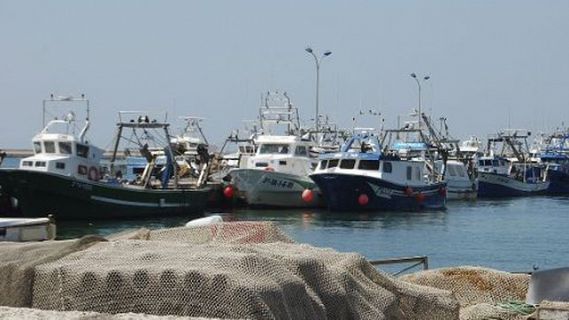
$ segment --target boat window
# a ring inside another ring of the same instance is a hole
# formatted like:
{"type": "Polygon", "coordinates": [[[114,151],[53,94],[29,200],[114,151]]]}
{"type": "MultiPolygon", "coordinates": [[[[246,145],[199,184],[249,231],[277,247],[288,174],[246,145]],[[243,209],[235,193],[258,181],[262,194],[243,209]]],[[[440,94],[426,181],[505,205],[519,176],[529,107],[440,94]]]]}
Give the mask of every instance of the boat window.
{"type": "Polygon", "coordinates": [[[41,143],[39,142],[35,142],[33,143],[34,147],[34,153],[37,154],[42,152],[41,143]]]}
{"type": "Polygon", "coordinates": [[[59,152],[62,154],[71,154],[72,152],[72,147],[70,142],[59,142],[59,152]]]}
{"type": "Polygon", "coordinates": [[[478,162],[479,166],[484,166],[484,160],[479,160],[478,162]]]}
{"type": "Polygon", "coordinates": [[[295,156],[308,156],[308,152],[306,146],[297,146],[295,150],[295,156]]]}
{"type": "Polygon", "coordinates": [[[329,160],[328,167],[329,168],[337,167],[338,165],[339,160],[337,159],[331,159],[333,160],[329,160]]]}
{"type": "Polygon", "coordinates": [[[455,168],[453,166],[449,166],[447,167],[449,175],[452,176],[456,176],[455,168]]]}
{"type": "Polygon", "coordinates": [[[461,177],[465,177],[465,172],[464,167],[460,166],[456,167],[456,169],[458,173],[459,176],[461,177]]]}
{"type": "Polygon", "coordinates": [[[31,167],[33,166],[33,162],[31,161],[23,161],[22,165],[27,167],[31,167]]]}
{"type": "Polygon", "coordinates": [[[45,141],[44,143],[45,153],[55,153],[55,142],[51,141],[45,141]]]}
{"type": "Polygon", "coordinates": [[[415,180],[416,180],[420,181],[421,179],[421,168],[417,167],[415,167],[415,180]]]}
{"type": "Polygon", "coordinates": [[[56,168],[59,169],[65,169],[65,163],[61,162],[56,162],[56,168]]]}
{"type": "Polygon", "coordinates": [[[379,161],[377,160],[360,160],[358,168],[364,170],[379,170],[379,161]]]}
{"type": "Polygon", "coordinates": [[[260,147],[260,154],[287,154],[289,151],[289,146],[286,144],[262,144],[260,147]]]}
{"type": "Polygon", "coordinates": [[[407,180],[412,180],[412,168],[411,166],[407,166],[406,174],[407,178],[407,180]]]}
{"type": "Polygon", "coordinates": [[[492,160],[492,164],[494,167],[498,167],[500,164],[498,160],[492,160]]]}
{"type": "Polygon", "coordinates": [[[76,145],[77,149],[77,156],[83,157],[86,158],[88,157],[89,147],[85,145],[79,144],[76,145]]]}
{"type": "Polygon", "coordinates": [[[320,169],[326,169],[328,164],[328,160],[321,160],[320,163],[320,169]]]}
{"type": "Polygon", "coordinates": [[[383,162],[383,170],[381,170],[385,173],[391,173],[392,171],[392,163],[390,162],[383,162]]]}
{"type": "Polygon", "coordinates": [[[36,161],[35,163],[35,167],[46,167],[46,162],[44,161],[36,161]]]}
{"type": "Polygon", "coordinates": [[[353,169],[355,165],[355,160],[353,159],[343,159],[340,164],[340,168],[345,169],[353,169]]]}
{"type": "Polygon", "coordinates": [[[485,160],[485,166],[492,166],[492,160],[485,160]]]}

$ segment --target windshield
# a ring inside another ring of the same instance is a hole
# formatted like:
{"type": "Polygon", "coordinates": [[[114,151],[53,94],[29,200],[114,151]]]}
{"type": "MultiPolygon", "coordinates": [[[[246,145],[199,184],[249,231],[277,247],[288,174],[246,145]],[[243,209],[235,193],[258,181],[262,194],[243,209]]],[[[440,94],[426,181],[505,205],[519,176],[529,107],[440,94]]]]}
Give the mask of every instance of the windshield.
{"type": "Polygon", "coordinates": [[[261,144],[259,153],[262,154],[288,154],[289,150],[289,145],[285,144],[261,144]]]}

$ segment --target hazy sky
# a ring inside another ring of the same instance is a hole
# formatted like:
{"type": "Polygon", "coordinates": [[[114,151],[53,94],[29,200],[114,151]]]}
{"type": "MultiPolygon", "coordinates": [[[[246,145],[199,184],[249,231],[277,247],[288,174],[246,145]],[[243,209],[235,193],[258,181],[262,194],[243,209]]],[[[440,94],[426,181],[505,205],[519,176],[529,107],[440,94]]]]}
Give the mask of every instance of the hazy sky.
{"type": "Polygon", "coordinates": [[[320,109],[345,127],[351,124],[351,118],[358,110],[373,107],[383,113],[389,126],[395,126],[397,115],[406,115],[417,103],[417,86],[408,73],[432,76],[423,88],[424,110],[431,111],[434,117],[445,115],[455,136],[485,135],[507,126],[537,130],[547,130],[569,121],[569,1],[283,1],[165,1],[15,1],[0,0],[0,147],[29,147],[31,137],[41,129],[41,100],[51,94],[87,94],[93,106],[91,140],[103,148],[110,144],[119,110],[167,110],[170,116],[192,115],[206,117],[205,131],[211,141],[220,144],[231,129],[241,127],[241,120],[256,117],[261,92],[274,89],[286,90],[307,121],[314,113],[315,79],[314,60],[303,50],[308,44],[321,52],[329,49],[334,53],[322,63],[320,109]]]}

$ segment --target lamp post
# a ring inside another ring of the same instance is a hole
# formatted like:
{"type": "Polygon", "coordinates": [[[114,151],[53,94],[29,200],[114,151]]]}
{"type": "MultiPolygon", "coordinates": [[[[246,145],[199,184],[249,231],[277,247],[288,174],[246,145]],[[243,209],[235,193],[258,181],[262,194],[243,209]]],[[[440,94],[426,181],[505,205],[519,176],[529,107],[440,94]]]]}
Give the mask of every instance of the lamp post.
{"type": "Polygon", "coordinates": [[[310,47],[306,47],[305,51],[312,55],[314,59],[316,67],[316,105],[315,126],[315,130],[318,131],[319,129],[319,78],[320,66],[323,59],[333,53],[330,50],[325,52],[319,57],[315,54],[313,49],[310,47]]]}
{"type": "Polygon", "coordinates": [[[418,86],[418,109],[419,117],[418,121],[419,127],[419,131],[422,127],[422,115],[421,106],[422,102],[421,95],[421,82],[424,82],[430,79],[430,76],[424,76],[421,81],[420,81],[415,73],[411,73],[410,75],[416,82],[418,86]]]}

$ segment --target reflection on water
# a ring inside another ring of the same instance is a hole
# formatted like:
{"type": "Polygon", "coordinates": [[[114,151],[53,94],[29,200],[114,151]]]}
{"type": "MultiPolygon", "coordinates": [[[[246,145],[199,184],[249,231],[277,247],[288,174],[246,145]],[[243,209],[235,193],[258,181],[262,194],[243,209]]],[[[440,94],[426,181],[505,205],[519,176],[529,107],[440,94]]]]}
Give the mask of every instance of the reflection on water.
{"type": "MultiPolygon", "coordinates": [[[[481,200],[473,202],[449,202],[447,210],[426,212],[338,213],[331,213],[324,210],[255,210],[243,209],[219,213],[228,221],[251,220],[272,221],[280,226],[297,241],[323,247],[329,247],[346,252],[358,252],[371,259],[408,256],[428,255],[431,267],[458,265],[479,265],[513,271],[527,271],[537,264],[541,269],[569,265],[569,250],[566,245],[569,241],[569,234],[566,230],[569,223],[569,198],[557,197],[535,197],[529,198],[494,200],[481,200]]],[[[183,217],[121,221],[63,222],[58,223],[59,232],[62,237],[69,238],[91,233],[108,234],[131,228],[155,228],[181,226],[190,219],[183,217]]]]}

